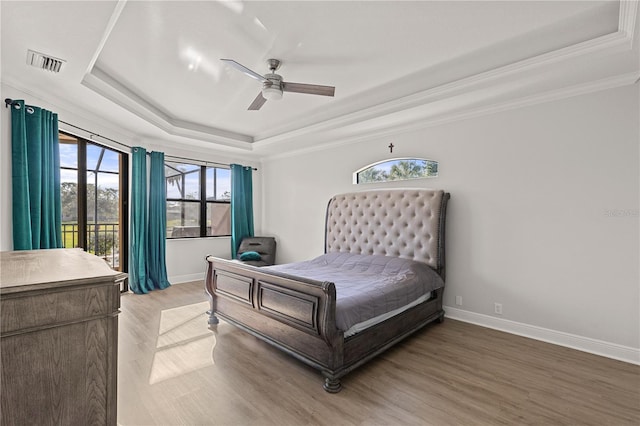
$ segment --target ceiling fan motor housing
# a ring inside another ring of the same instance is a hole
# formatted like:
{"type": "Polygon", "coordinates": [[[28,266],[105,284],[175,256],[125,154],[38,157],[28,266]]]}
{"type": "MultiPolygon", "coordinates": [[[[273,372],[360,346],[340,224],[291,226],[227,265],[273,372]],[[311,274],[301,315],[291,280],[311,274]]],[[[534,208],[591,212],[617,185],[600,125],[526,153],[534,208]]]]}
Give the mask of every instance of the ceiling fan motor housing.
{"type": "Polygon", "coordinates": [[[271,73],[263,75],[265,76],[263,77],[269,81],[262,83],[266,86],[269,86],[274,87],[272,86],[280,87],[281,89],[282,83],[282,78],[280,75],[272,73],[271,73]]]}

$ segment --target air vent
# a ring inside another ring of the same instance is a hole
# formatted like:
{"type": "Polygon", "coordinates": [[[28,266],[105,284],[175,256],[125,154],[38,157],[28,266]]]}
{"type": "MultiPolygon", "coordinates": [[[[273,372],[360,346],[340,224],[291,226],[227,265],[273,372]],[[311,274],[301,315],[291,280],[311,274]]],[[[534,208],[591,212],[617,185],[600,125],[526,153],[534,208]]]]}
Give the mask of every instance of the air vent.
{"type": "Polygon", "coordinates": [[[62,66],[65,61],[45,54],[30,50],[28,50],[27,55],[27,64],[35,67],[41,69],[57,73],[60,72],[62,66]]]}

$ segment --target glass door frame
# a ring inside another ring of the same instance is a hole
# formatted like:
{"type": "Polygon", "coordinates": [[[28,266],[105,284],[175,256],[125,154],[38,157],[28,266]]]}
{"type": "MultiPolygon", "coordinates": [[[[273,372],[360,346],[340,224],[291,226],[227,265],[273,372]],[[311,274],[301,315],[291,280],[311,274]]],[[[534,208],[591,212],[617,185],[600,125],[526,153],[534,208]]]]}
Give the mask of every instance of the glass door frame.
{"type": "MultiPolygon", "coordinates": [[[[89,226],[87,198],[88,181],[87,176],[88,172],[93,172],[96,176],[97,183],[98,173],[118,174],[119,185],[118,200],[118,241],[119,245],[118,270],[122,272],[128,272],[128,208],[129,190],[128,186],[129,176],[129,157],[127,153],[68,132],[61,131],[59,132],[77,141],[77,168],[61,166],[61,169],[77,171],[77,209],[78,237],[77,246],[83,248],[86,252],[89,248],[87,239],[89,226]],[[102,149],[101,159],[106,149],[118,154],[118,172],[100,170],[100,160],[96,165],[95,170],[88,170],[87,161],[87,145],[92,145],[102,149]]],[[[125,280],[123,292],[128,290],[128,285],[125,280]]],[[[95,197],[97,202],[97,184],[95,188],[96,193],[95,197]]],[[[94,212],[94,217],[97,217],[97,212],[94,212]]]]}

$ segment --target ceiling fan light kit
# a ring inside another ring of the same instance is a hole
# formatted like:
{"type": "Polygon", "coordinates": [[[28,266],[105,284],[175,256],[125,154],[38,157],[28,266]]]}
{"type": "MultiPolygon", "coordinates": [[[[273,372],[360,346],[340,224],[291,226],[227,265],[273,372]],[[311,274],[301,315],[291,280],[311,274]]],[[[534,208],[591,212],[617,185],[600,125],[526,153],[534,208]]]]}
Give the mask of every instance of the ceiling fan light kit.
{"type": "Polygon", "coordinates": [[[279,100],[283,98],[283,91],[334,97],[335,87],[318,85],[284,82],[282,76],[274,73],[281,66],[281,61],[276,59],[269,59],[267,63],[271,72],[263,76],[231,59],[220,59],[224,62],[248,76],[262,82],[263,86],[262,90],[250,105],[248,110],[259,110],[267,100],[279,100]]]}
{"type": "Polygon", "coordinates": [[[267,100],[281,100],[283,96],[282,81],[282,77],[274,72],[279,66],[279,61],[275,60],[270,60],[269,64],[270,64],[271,73],[265,74],[264,78],[267,80],[263,83],[262,96],[267,100]],[[272,63],[271,61],[275,61],[278,63],[272,63]]]}

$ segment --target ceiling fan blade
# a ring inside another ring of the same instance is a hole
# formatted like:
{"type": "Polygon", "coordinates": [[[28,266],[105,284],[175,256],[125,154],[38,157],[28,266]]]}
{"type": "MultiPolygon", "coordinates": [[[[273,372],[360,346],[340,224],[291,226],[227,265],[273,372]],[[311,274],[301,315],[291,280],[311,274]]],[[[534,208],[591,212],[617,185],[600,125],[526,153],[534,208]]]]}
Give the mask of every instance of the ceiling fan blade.
{"type": "Polygon", "coordinates": [[[260,92],[248,108],[248,110],[259,110],[266,101],[267,100],[263,97],[262,92],[260,92]]]}
{"type": "Polygon", "coordinates": [[[335,87],[331,86],[316,85],[310,84],[293,83],[287,82],[283,82],[282,87],[283,91],[310,94],[318,95],[329,96],[333,97],[335,92],[335,87]]]}
{"type": "Polygon", "coordinates": [[[261,75],[257,73],[237,62],[231,59],[219,59],[222,61],[233,67],[244,74],[261,82],[266,82],[267,80],[261,75]]]}

